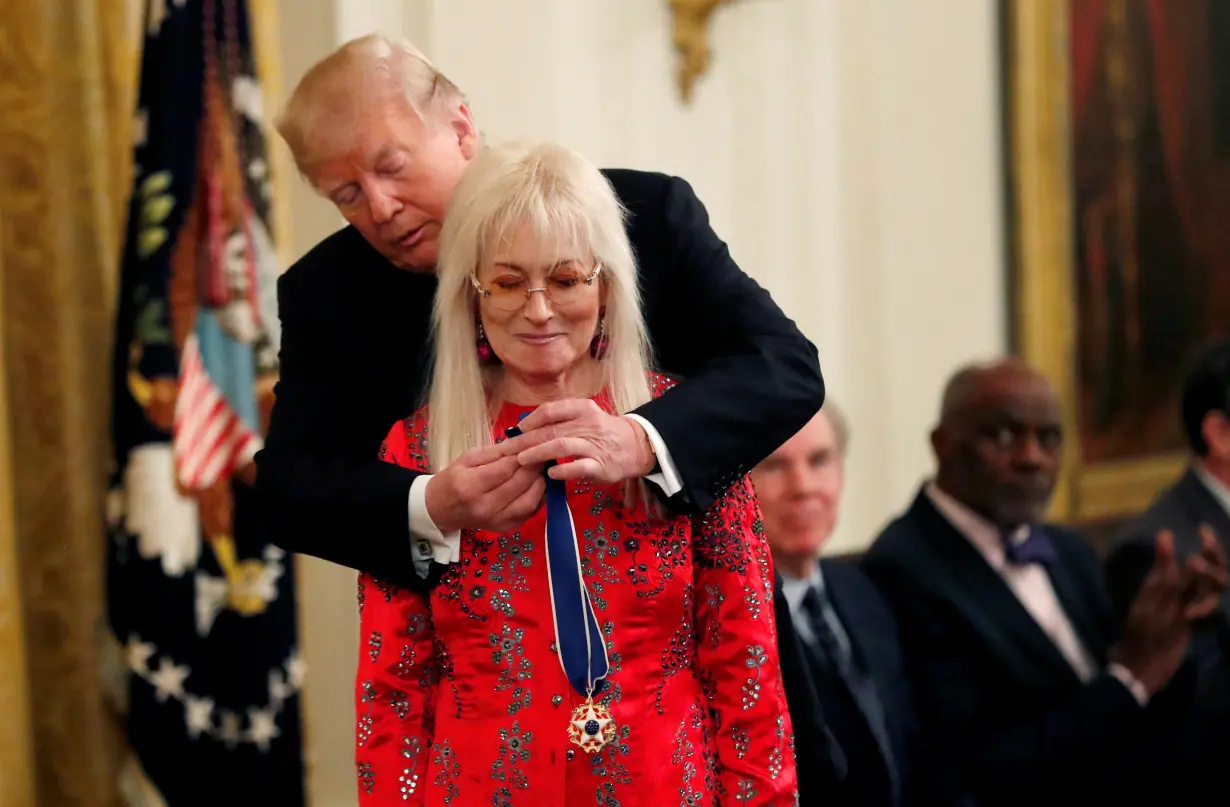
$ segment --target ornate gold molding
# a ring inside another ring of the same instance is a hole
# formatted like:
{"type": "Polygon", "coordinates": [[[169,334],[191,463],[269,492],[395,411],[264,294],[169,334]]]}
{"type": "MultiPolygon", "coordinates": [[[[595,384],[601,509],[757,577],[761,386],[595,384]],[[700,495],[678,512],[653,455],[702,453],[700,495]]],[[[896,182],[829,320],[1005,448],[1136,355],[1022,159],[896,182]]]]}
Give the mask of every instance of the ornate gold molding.
{"type": "Polygon", "coordinates": [[[20,565],[13,505],[8,413],[4,363],[3,314],[3,245],[0,243],[0,645],[6,649],[0,656],[0,712],[8,717],[0,723],[0,804],[16,807],[34,807],[33,754],[25,634],[19,570],[20,565]]]}
{"type": "Polygon", "coordinates": [[[685,103],[691,103],[695,81],[708,70],[712,56],[712,50],[709,43],[709,28],[711,16],[717,7],[732,0],[669,0],[673,18],[673,43],[680,56],[677,75],[679,89],[685,103]]]}
{"type": "Polygon", "coordinates": [[[283,270],[288,267],[292,255],[292,228],[290,196],[296,175],[290,153],[285,143],[272,126],[272,109],[275,103],[279,105],[285,100],[282,71],[282,57],[280,47],[280,26],[277,0],[248,0],[254,49],[265,101],[265,119],[263,123],[270,160],[274,193],[271,212],[273,235],[280,265],[283,270]]]}
{"type": "Polygon", "coordinates": [[[1095,521],[1135,514],[1144,509],[1160,490],[1180,475],[1187,459],[1182,452],[1126,461],[1083,463],[1080,454],[1080,422],[1078,409],[1076,276],[1072,166],[1072,119],[1070,91],[1069,21],[1067,0],[1010,0],[1003,5],[1009,25],[1007,73],[1010,174],[1014,213],[1011,229],[1015,274],[1015,348],[1050,379],[1061,401],[1065,440],[1068,444],[1049,517],[1068,522],[1095,521]]]}

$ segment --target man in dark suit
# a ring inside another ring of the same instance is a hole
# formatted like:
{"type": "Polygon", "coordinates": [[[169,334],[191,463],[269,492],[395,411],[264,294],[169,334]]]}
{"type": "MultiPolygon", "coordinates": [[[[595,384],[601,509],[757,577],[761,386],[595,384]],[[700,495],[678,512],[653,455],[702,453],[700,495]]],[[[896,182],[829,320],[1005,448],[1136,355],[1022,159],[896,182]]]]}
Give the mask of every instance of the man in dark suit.
{"type": "Polygon", "coordinates": [[[949,383],[932,443],[938,462],[937,476],[920,491],[910,509],[886,528],[864,557],[865,568],[892,601],[928,739],[946,750],[976,803],[986,806],[1105,803],[1142,804],[1168,789],[1150,790],[1169,770],[1163,750],[1191,698],[1191,669],[1182,664],[1189,644],[1191,608],[1211,606],[1184,599],[1193,575],[1175,562],[1171,543],[1159,537],[1157,557],[1121,631],[1116,631],[1099,561],[1080,535],[1040,522],[1055,486],[1062,442],[1058,402],[1046,379],[1016,359],[961,370],[949,383]]]}
{"type": "Polygon", "coordinates": [[[481,137],[460,91],[413,47],[374,36],[349,43],[307,72],[277,124],[305,178],[335,204],[351,225],[326,239],[288,270],[279,283],[281,374],[266,445],[257,458],[259,488],[276,542],[289,550],[310,554],[409,586],[419,586],[431,561],[448,562],[454,556],[460,528],[508,529],[529,517],[543,501],[543,462],[562,455],[578,458],[551,471],[561,479],[581,475],[604,483],[645,476],[671,509],[702,513],[735,481],[803,424],[822,404],[824,389],[814,348],[757,284],[737,268],[688,183],[676,177],[619,169],[604,172],[627,211],[627,230],[638,261],[643,312],[660,369],[687,379],[669,393],[622,417],[605,414],[588,400],[546,403],[522,423],[524,436],[472,452],[430,476],[378,462],[377,450],[388,429],[422,403],[440,226],[453,189],[468,161],[481,149],[481,137]]]}
{"type": "Polygon", "coordinates": [[[785,596],[782,576],[775,575],[773,606],[778,634],[777,641],[782,680],[792,724],[800,807],[830,803],[822,800],[839,791],[848,774],[848,766],[845,754],[826,721],[817,684],[812,675],[809,653],[795,628],[789,604],[785,596]]]}
{"type": "MultiPolygon", "coordinates": [[[[1160,495],[1147,512],[1128,524],[1107,559],[1107,576],[1117,618],[1122,619],[1155,557],[1153,536],[1163,531],[1172,533],[1176,554],[1190,563],[1208,563],[1221,568],[1230,542],[1230,342],[1220,342],[1205,352],[1189,372],[1181,398],[1181,414],[1184,431],[1193,456],[1183,477],[1160,495]]],[[[1219,608],[1194,626],[1192,654],[1197,668],[1198,682],[1195,703],[1176,748],[1187,764],[1186,778],[1195,793],[1221,786],[1223,761],[1230,758],[1230,593],[1222,596],[1219,608]]]]}
{"type": "Polygon", "coordinates": [[[778,613],[780,655],[791,718],[795,729],[801,805],[877,807],[949,807],[962,803],[936,756],[925,757],[911,691],[905,674],[896,620],[874,585],[853,563],[819,559],[819,552],[835,527],[844,486],[844,464],[849,432],[846,420],[830,401],[819,414],[754,470],[752,475],[779,578],[774,600],[778,613]]]}

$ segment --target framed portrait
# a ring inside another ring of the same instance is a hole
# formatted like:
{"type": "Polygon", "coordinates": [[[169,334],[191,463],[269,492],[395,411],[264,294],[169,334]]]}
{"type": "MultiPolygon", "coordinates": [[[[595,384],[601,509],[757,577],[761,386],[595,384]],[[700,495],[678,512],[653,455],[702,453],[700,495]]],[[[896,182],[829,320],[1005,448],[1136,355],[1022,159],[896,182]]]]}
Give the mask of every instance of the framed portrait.
{"type": "Polygon", "coordinates": [[[1230,2],[1212,0],[1001,0],[1005,141],[1013,348],[1045,373],[1059,390],[1067,449],[1051,517],[1068,522],[1108,521],[1140,511],[1182,471],[1187,453],[1178,409],[1183,379],[1192,361],[1214,340],[1230,337],[1230,2]]]}

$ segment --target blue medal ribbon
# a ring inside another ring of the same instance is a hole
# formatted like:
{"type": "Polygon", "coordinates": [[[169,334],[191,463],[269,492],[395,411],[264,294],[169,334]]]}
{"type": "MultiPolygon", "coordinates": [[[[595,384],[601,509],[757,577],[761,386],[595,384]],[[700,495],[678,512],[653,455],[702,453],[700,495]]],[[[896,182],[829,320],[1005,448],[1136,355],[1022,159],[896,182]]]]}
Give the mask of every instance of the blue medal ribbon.
{"type": "MultiPolygon", "coordinates": [[[[588,589],[583,579],[575,526],[567,499],[567,482],[546,476],[546,551],[557,653],[563,670],[573,688],[583,696],[590,697],[601,690],[609,665],[605,643],[588,589]]],[[[518,426],[505,431],[510,438],[521,433],[518,426]]]]}

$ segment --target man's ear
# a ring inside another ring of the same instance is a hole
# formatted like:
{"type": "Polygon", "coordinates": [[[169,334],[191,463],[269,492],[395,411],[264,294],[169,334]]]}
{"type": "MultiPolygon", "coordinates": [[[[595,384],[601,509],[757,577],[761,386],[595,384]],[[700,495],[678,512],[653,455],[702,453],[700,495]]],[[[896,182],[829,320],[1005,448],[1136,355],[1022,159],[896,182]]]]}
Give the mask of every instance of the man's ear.
{"type": "Polygon", "coordinates": [[[947,454],[949,441],[947,434],[941,426],[936,426],[930,434],[930,441],[934,455],[937,461],[941,459],[947,454]]]}
{"type": "Polygon", "coordinates": [[[1210,411],[1204,418],[1201,425],[1202,434],[1209,450],[1209,454],[1219,459],[1230,459],[1230,420],[1225,413],[1217,411],[1210,411]]]}
{"type": "Polygon", "coordinates": [[[452,127],[462,154],[467,161],[472,160],[478,153],[481,138],[468,107],[465,103],[460,103],[455,111],[452,120],[452,127]]]}

